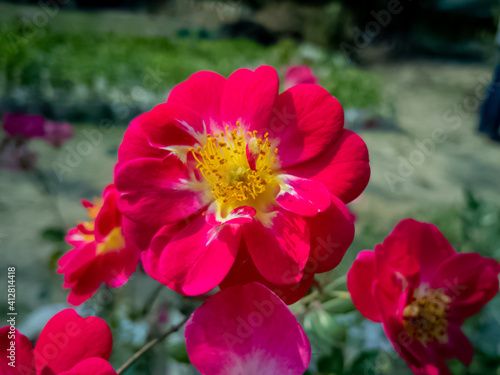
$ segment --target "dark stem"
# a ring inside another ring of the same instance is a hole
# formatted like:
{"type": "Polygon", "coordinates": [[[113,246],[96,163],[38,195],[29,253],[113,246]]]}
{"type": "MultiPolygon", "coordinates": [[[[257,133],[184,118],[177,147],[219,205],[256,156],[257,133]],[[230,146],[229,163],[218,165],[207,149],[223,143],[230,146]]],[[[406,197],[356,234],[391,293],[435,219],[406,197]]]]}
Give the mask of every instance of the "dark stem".
{"type": "Polygon", "coordinates": [[[189,318],[189,316],[182,321],[176,325],[171,328],[160,336],[150,341],[146,344],[138,351],[131,357],[116,371],[118,375],[122,374],[138,359],[145,353],[155,345],[163,340],[171,334],[178,331],[187,321],[189,318]]]}

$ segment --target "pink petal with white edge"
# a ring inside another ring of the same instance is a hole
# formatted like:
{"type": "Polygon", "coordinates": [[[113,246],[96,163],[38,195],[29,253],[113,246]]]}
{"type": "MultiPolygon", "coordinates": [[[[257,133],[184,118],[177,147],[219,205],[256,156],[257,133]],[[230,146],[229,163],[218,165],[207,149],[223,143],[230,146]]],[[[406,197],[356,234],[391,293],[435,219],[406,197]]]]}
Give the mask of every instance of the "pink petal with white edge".
{"type": "Polygon", "coordinates": [[[58,374],[59,375],[111,375],[116,375],[116,372],[109,363],[109,362],[101,358],[94,357],[86,359],[80,362],[68,371],[63,372],[58,374]]]}
{"type": "Polygon", "coordinates": [[[99,357],[108,360],[111,353],[112,347],[112,339],[111,332],[105,321],[97,317],[82,318],[74,309],[66,309],[53,316],[45,326],[40,335],[35,348],[35,358],[37,371],[40,372],[46,366],[56,373],[69,370],[81,361],[88,358],[95,357],[99,357]]]}
{"type": "Polygon", "coordinates": [[[280,190],[276,198],[276,202],[282,207],[287,210],[303,216],[313,216],[327,209],[330,205],[331,200],[328,190],[319,182],[290,175],[280,175],[275,178],[280,184],[280,190]]]}
{"type": "MultiPolygon", "coordinates": [[[[240,235],[237,227],[229,225],[219,226],[212,226],[206,223],[204,216],[200,215],[174,236],[166,246],[161,255],[159,270],[165,278],[181,285],[181,293],[187,295],[200,295],[211,290],[221,282],[229,271],[235,260],[240,242],[240,235]]],[[[156,245],[153,238],[152,246],[156,245]]]]}
{"type": "Polygon", "coordinates": [[[327,91],[318,85],[308,84],[300,84],[287,90],[278,96],[270,123],[270,139],[279,139],[278,150],[278,158],[283,168],[298,164],[320,155],[332,146],[342,133],[344,122],[343,110],[339,102],[327,91]]]}
{"type": "Polygon", "coordinates": [[[306,369],[311,359],[311,349],[310,344],[300,324],[282,301],[268,289],[259,283],[253,283],[245,285],[227,288],[211,297],[193,313],[186,325],[185,333],[187,350],[192,363],[203,375],[301,375],[306,369]]]}
{"type": "Polygon", "coordinates": [[[151,146],[162,149],[170,150],[169,146],[187,146],[186,149],[195,144],[205,132],[205,128],[199,115],[191,109],[185,105],[179,104],[163,103],[155,107],[149,112],[143,115],[144,117],[142,126],[151,146]]]}
{"type": "Polygon", "coordinates": [[[209,207],[206,213],[206,219],[208,224],[215,226],[225,224],[243,224],[252,222],[253,218],[256,214],[256,210],[252,207],[248,206],[242,206],[235,209],[231,211],[228,215],[223,218],[218,211],[218,203],[214,201],[209,207]]]}
{"type": "Polygon", "coordinates": [[[272,115],[272,112],[279,88],[279,81],[277,73],[275,69],[269,66],[262,66],[254,71],[246,69],[240,69],[234,72],[227,80],[225,85],[221,102],[221,111],[222,123],[211,132],[224,130],[227,124],[232,130],[236,125],[236,121],[240,122],[244,130],[251,131],[255,130],[259,131],[267,128],[272,115]]]}
{"type": "Polygon", "coordinates": [[[134,221],[158,227],[160,225],[170,224],[188,217],[197,211],[204,205],[208,203],[206,192],[201,189],[195,191],[188,183],[188,177],[184,165],[175,156],[171,155],[162,160],[149,158],[133,160],[123,165],[118,172],[115,178],[116,187],[123,193],[119,201],[119,206],[122,213],[134,221]]]}
{"type": "MultiPolygon", "coordinates": [[[[370,175],[369,155],[366,145],[362,139],[356,134],[351,131],[344,129],[338,139],[321,155],[302,164],[288,168],[284,172],[297,176],[305,178],[313,179],[320,182],[328,189],[330,193],[340,198],[344,203],[348,203],[360,195],[366,187],[369,181],[370,175]]],[[[282,149],[279,149],[279,155],[282,149]]]]}
{"type": "Polygon", "coordinates": [[[256,267],[265,279],[272,283],[280,285],[293,284],[299,282],[303,275],[303,270],[309,256],[310,244],[310,233],[305,221],[302,217],[287,211],[277,211],[269,215],[273,215],[265,225],[260,221],[256,220],[243,226],[244,236],[248,251],[256,267]]]}

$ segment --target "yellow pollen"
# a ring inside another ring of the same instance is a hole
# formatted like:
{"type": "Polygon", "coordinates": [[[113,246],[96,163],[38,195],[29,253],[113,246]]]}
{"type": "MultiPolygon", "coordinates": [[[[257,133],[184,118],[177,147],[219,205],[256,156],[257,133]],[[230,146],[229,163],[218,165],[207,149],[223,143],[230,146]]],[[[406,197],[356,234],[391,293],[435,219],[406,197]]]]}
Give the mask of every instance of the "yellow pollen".
{"type": "Polygon", "coordinates": [[[443,289],[430,289],[428,286],[424,285],[415,290],[412,302],[406,306],[403,312],[403,324],[406,331],[410,337],[418,340],[425,346],[430,342],[437,340],[441,343],[445,343],[448,341],[447,330],[448,325],[447,316],[451,299],[449,296],[444,293],[443,289]]]}
{"type": "Polygon", "coordinates": [[[97,244],[97,254],[99,255],[110,252],[117,251],[123,249],[125,245],[125,241],[121,231],[121,227],[115,227],[109,234],[106,238],[104,242],[97,244]]]}
{"type": "MultiPolygon", "coordinates": [[[[125,245],[125,241],[121,231],[121,227],[114,227],[108,235],[104,240],[104,241],[96,244],[96,254],[101,255],[108,252],[117,251],[121,250],[125,245]]],[[[84,226],[85,230],[92,233],[87,233],[79,232],[79,235],[83,237],[86,242],[91,242],[95,241],[95,235],[93,234],[95,227],[95,222],[93,221],[98,215],[102,207],[104,200],[101,198],[94,198],[94,206],[87,208],[89,216],[92,221],[84,222],[79,223],[84,226]]]]}
{"type": "Polygon", "coordinates": [[[226,131],[219,134],[207,135],[206,144],[202,147],[189,149],[198,163],[197,167],[206,180],[211,184],[211,192],[215,199],[222,204],[230,206],[239,205],[243,202],[256,199],[273,181],[272,167],[276,162],[277,148],[272,149],[267,132],[262,139],[257,137],[257,131],[247,133],[249,139],[247,143],[241,125],[237,122],[237,128],[229,132],[229,126],[226,126],[226,131]]]}
{"type": "Polygon", "coordinates": [[[89,216],[91,219],[95,219],[97,216],[102,207],[103,203],[104,202],[102,198],[94,198],[94,205],[93,207],[89,207],[87,208],[89,215],[89,216]]]}

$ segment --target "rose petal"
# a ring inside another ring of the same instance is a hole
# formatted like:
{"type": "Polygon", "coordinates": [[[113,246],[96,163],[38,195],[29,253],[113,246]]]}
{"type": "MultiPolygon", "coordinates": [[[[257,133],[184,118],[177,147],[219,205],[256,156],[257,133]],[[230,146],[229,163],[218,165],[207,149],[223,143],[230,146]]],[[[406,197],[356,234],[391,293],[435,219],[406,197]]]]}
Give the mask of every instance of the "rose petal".
{"type": "Polygon", "coordinates": [[[35,358],[37,371],[41,371],[43,367],[48,366],[56,373],[68,370],[86,358],[99,357],[108,360],[111,353],[112,345],[111,332],[106,322],[99,318],[95,317],[81,318],[75,310],[71,309],[65,309],[54,316],[45,326],[40,335],[35,348],[35,358]]]}
{"type": "Polygon", "coordinates": [[[186,325],[185,333],[187,350],[191,361],[200,372],[206,375],[251,375],[255,374],[268,375],[299,375],[305,371],[310,361],[310,344],[300,325],[285,305],[276,295],[260,284],[253,283],[226,289],[209,298],[203,305],[194,312],[186,325]]]}
{"type": "Polygon", "coordinates": [[[381,317],[379,312],[372,292],[372,288],[375,277],[375,255],[373,251],[366,251],[366,250],[359,253],[356,259],[347,274],[347,286],[353,302],[357,310],[366,318],[376,322],[381,322],[381,317]]]}
{"type": "Polygon", "coordinates": [[[245,224],[243,228],[246,245],[254,263],[261,274],[265,278],[270,282],[278,285],[295,284],[302,278],[303,270],[308,258],[310,249],[309,238],[309,230],[304,219],[297,215],[286,211],[276,211],[271,219],[264,225],[256,219],[253,223],[245,224]]]}
{"type": "Polygon", "coordinates": [[[175,156],[168,156],[164,160],[156,159],[139,159],[128,162],[121,167],[115,178],[116,187],[123,193],[119,201],[119,206],[122,213],[134,221],[149,225],[156,226],[168,224],[184,219],[196,212],[211,199],[202,188],[194,191],[187,181],[188,177],[183,164],[175,156]]]}
{"type": "Polygon", "coordinates": [[[343,130],[339,138],[321,155],[302,164],[285,169],[286,173],[305,178],[312,179],[320,182],[328,189],[330,193],[340,198],[344,203],[348,203],[358,197],[367,186],[370,176],[370,170],[368,152],[367,148],[363,140],[356,134],[348,130],[343,130]]]}
{"type": "Polygon", "coordinates": [[[303,216],[313,216],[326,210],[330,205],[330,195],[327,189],[320,183],[316,181],[283,174],[276,177],[280,184],[280,191],[276,197],[276,202],[282,207],[287,210],[303,216]]]}
{"type": "Polygon", "coordinates": [[[116,372],[109,363],[109,362],[101,358],[88,358],[76,364],[73,368],[68,371],[63,372],[58,374],[59,375],[111,375],[116,375],[116,372]]]}
{"type": "Polygon", "coordinates": [[[219,286],[223,289],[234,286],[248,284],[252,282],[259,282],[265,286],[278,296],[288,305],[290,305],[296,302],[306,295],[314,280],[314,274],[305,272],[299,282],[289,285],[279,285],[273,284],[268,281],[260,274],[247,251],[245,244],[243,243],[238,252],[236,260],[227,276],[224,279],[219,286]]]}
{"type": "Polygon", "coordinates": [[[0,358],[0,372],[4,375],[36,375],[35,369],[33,350],[32,345],[29,339],[17,330],[12,331],[10,325],[0,328],[0,351],[2,354],[0,358]],[[14,352],[13,358],[14,362],[10,357],[12,347],[14,352]],[[8,364],[13,362],[15,363],[15,368],[8,364]],[[14,341],[14,345],[10,344],[14,341]]]}
{"type": "Polygon", "coordinates": [[[194,74],[187,80],[173,88],[169,95],[167,103],[172,104],[187,106],[197,113],[206,125],[208,129],[212,129],[222,123],[220,111],[222,95],[227,80],[222,76],[216,73],[208,71],[202,71],[194,74]]]}
{"type": "Polygon", "coordinates": [[[279,89],[279,80],[275,69],[269,66],[262,66],[254,71],[246,69],[240,69],[234,72],[227,80],[223,92],[221,103],[221,115],[223,123],[219,124],[212,132],[224,130],[227,124],[231,129],[236,126],[237,121],[239,121],[243,129],[249,131],[264,129],[268,126],[272,113],[273,108],[279,89]]]}
{"type": "Polygon", "coordinates": [[[305,218],[311,234],[309,262],[310,264],[307,268],[309,272],[320,273],[330,271],[340,263],[345,253],[351,244],[354,238],[354,225],[352,217],[344,203],[339,199],[330,194],[331,203],[329,208],[325,211],[313,217],[305,218]]]}
{"type": "MultiPolygon", "coordinates": [[[[200,295],[209,291],[218,285],[229,271],[234,262],[239,245],[240,239],[237,228],[230,225],[216,227],[207,224],[204,217],[200,215],[184,228],[177,233],[168,243],[162,252],[159,270],[166,279],[180,285],[180,293],[188,295],[200,295]]],[[[152,247],[157,245],[153,238],[152,247]]]]}
{"type": "Polygon", "coordinates": [[[270,123],[270,130],[271,139],[279,139],[278,150],[278,158],[282,168],[290,167],[318,156],[333,146],[342,133],[344,122],[343,110],[339,102],[324,89],[319,86],[311,84],[301,84],[292,87],[278,96],[270,123]]]}
{"type": "Polygon", "coordinates": [[[431,288],[443,288],[452,301],[450,306],[449,319],[461,324],[463,320],[478,313],[482,307],[498,293],[499,289],[499,284],[498,275],[500,272],[500,265],[496,260],[483,257],[476,253],[468,253],[466,254],[455,254],[447,259],[437,268],[430,284],[431,288]]]}

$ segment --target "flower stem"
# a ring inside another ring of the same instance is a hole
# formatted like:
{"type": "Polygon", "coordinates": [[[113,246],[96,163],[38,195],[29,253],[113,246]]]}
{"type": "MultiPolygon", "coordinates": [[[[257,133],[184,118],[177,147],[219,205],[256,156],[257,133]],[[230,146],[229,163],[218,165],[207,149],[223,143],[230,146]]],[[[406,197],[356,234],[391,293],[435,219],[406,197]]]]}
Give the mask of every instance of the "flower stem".
{"type": "Polygon", "coordinates": [[[178,331],[187,321],[190,317],[188,316],[179,323],[168,330],[158,337],[150,341],[146,344],[138,351],[131,357],[116,371],[118,375],[122,374],[138,359],[145,353],[155,345],[163,340],[171,334],[178,331]]]}

